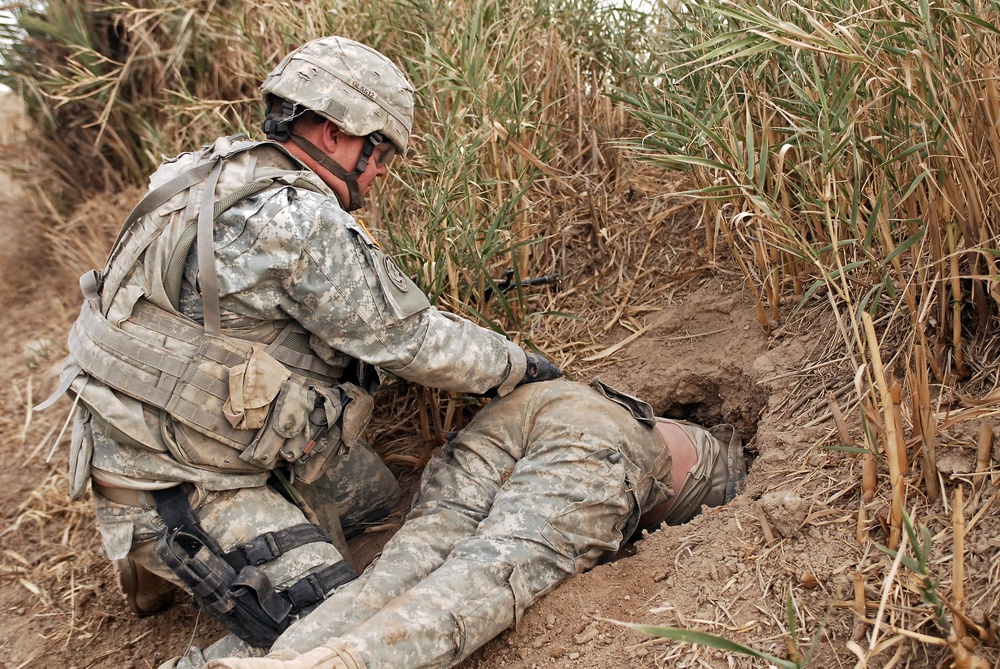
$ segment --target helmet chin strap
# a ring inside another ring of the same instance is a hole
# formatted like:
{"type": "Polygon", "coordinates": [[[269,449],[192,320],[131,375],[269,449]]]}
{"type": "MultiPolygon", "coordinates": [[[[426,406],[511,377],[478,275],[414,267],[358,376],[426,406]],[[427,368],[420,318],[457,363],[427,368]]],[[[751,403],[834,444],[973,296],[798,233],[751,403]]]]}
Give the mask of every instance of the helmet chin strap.
{"type": "Polygon", "coordinates": [[[320,165],[346,184],[350,200],[345,210],[349,212],[362,208],[365,203],[358,186],[358,179],[365,171],[376,146],[385,139],[379,132],[369,134],[363,146],[354,170],[349,172],[306,138],[292,131],[292,123],[304,110],[300,105],[283,100],[280,112],[271,112],[271,100],[267,99],[265,119],[261,127],[269,139],[280,141],[291,141],[320,165]]]}
{"type": "Polygon", "coordinates": [[[304,137],[295,133],[290,133],[289,140],[299,147],[308,155],[325,169],[345,182],[347,186],[350,200],[346,208],[350,212],[361,208],[364,204],[364,200],[358,188],[358,179],[367,168],[368,159],[372,153],[370,149],[367,156],[364,151],[371,145],[367,141],[354,171],[349,172],[342,166],[304,137]]]}

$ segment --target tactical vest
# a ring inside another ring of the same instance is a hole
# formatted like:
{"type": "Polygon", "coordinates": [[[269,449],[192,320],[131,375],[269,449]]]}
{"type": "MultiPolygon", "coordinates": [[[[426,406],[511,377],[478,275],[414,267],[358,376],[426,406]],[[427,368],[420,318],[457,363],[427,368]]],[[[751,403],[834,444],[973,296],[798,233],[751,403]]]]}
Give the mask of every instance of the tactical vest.
{"type": "MultiPolygon", "coordinates": [[[[222,331],[214,248],[214,219],[239,201],[273,187],[289,186],[330,194],[312,173],[258,166],[251,150],[266,143],[233,142],[228,138],[162,166],[151,179],[151,189],[127,219],[103,270],[87,272],[80,280],[86,300],[68,338],[71,356],[90,378],[146,405],[145,411],[158,411],[165,444],[173,457],[185,465],[227,473],[257,473],[288,461],[296,477],[310,482],[318,477],[341,447],[356,442],[372,411],[371,393],[341,379],[348,365],[361,365],[343,354],[318,356],[309,345],[309,333],[294,321],[262,324],[249,330],[222,331]],[[193,245],[198,262],[198,282],[203,303],[204,325],[179,312],[181,277],[193,245]]],[[[101,410],[84,390],[79,396],[93,415],[98,428],[119,443],[131,437],[111,412],[101,410]]]]}

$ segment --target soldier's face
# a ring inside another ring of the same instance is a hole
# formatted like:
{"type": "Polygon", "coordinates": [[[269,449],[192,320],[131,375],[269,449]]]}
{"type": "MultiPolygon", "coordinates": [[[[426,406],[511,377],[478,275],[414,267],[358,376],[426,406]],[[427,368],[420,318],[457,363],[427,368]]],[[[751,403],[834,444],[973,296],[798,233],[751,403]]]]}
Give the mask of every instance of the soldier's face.
{"type": "MultiPolygon", "coordinates": [[[[358,191],[365,196],[370,190],[376,179],[384,177],[388,172],[387,148],[392,145],[385,141],[386,146],[377,146],[365,170],[358,178],[358,191]]],[[[364,137],[351,136],[341,133],[336,150],[330,156],[349,171],[353,171],[357,164],[363,148],[368,140],[364,137]]]]}

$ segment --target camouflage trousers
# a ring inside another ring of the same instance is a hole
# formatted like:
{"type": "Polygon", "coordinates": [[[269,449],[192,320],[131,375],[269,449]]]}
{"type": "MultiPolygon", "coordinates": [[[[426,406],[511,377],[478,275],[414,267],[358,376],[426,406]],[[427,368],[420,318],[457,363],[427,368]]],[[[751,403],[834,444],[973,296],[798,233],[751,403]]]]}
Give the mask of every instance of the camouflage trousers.
{"type": "Polygon", "coordinates": [[[669,454],[658,432],[588,386],[560,380],[522,386],[509,395],[490,403],[425,469],[417,497],[403,527],[384,548],[382,555],[360,578],[340,588],[279,638],[272,649],[305,652],[337,636],[358,652],[369,669],[451,667],[513,624],[534,601],[571,575],[585,571],[617,551],[635,528],[642,510],[669,497],[669,454]]]}
{"type": "MultiPolygon", "coordinates": [[[[259,567],[276,587],[291,585],[307,574],[345,559],[347,552],[340,529],[341,525],[349,532],[361,530],[363,523],[383,518],[398,501],[400,493],[396,480],[375,453],[360,440],[337,460],[336,464],[317,481],[297,490],[316,515],[307,520],[304,511],[267,485],[219,491],[207,491],[196,487],[189,495],[189,501],[203,529],[226,550],[248,542],[261,534],[308,522],[318,522],[334,539],[335,543],[315,542],[294,548],[259,567]]],[[[95,492],[96,513],[105,552],[112,561],[127,558],[149,571],[182,588],[186,588],[153,550],[154,542],[166,527],[152,504],[137,506],[118,504],[95,492]]],[[[252,648],[234,635],[228,635],[204,651],[192,647],[176,666],[181,668],[203,666],[207,657],[263,655],[268,649],[252,648]]]]}

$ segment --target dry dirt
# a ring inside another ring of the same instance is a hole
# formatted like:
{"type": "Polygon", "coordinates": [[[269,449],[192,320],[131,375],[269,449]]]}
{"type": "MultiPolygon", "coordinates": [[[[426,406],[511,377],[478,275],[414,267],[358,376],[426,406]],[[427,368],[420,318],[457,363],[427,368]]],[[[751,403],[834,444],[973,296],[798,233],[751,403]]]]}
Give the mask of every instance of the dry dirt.
{"type": "MultiPolygon", "coordinates": [[[[840,644],[822,644],[820,653],[831,660],[851,629],[851,615],[845,610],[826,611],[833,600],[850,597],[851,575],[863,556],[853,539],[854,514],[822,502],[836,493],[855,507],[858,491],[843,490],[841,482],[858,480],[837,458],[813,445],[824,440],[826,427],[804,430],[780,416],[789,396],[784,381],[764,382],[802,367],[809,351],[808,339],[765,340],[752,309],[711,276],[681,301],[651,317],[647,334],[614,356],[618,364],[602,373],[602,379],[647,397],[658,413],[712,424],[724,420],[738,425],[755,457],[744,494],[727,507],[709,511],[685,526],[661,529],[633,546],[628,555],[571,580],[528,612],[520,627],[488,645],[466,664],[470,667],[576,667],[729,666],[702,650],[656,642],[600,619],[694,627],[744,641],[782,657],[785,653],[785,596],[790,587],[795,594],[805,643],[821,619],[840,644]],[[766,546],[752,503],[767,490],[787,490],[809,500],[786,527],[790,536],[766,546]],[[813,590],[800,585],[807,573],[816,577],[813,590]],[[817,499],[816,488],[829,491],[817,499]]],[[[197,616],[187,606],[178,606],[163,616],[139,620],[131,616],[118,595],[108,563],[97,554],[99,543],[88,500],[76,504],[66,501],[65,445],[45,464],[51,438],[39,449],[44,437],[59,422],[28,415],[27,407],[49,390],[54,379],[43,369],[57,359],[76,298],[63,288],[58,297],[40,287],[16,300],[4,300],[2,349],[5,404],[2,451],[7,466],[0,474],[4,512],[5,587],[0,595],[0,609],[8,613],[0,637],[0,653],[9,667],[152,667],[186,647],[197,616]]],[[[201,620],[197,640],[203,643],[219,635],[219,627],[201,620]]],[[[359,539],[377,545],[378,536],[359,539]]]]}
{"type": "MultiPolygon", "coordinates": [[[[764,661],[642,635],[610,621],[663,624],[711,632],[784,658],[818,639],[810,667],[854,667],[859,660],[844,645],[853,638],[867,650],[872,626],[859,624],[847,602],[854,602],[855,574],[860,574],[867,600],[878,602],[889,560],[869,542],[856,542],[861,493],[858,460],[828,447],[837,443],[822,387],[830,389],[842,402],[853,387],[847,363],[827,360],[836,337],[831,324],[817,310],[810,319],[763,335],[752,303],[734,271],[701,272],[678,293],[665,294],[641,319],[648,329],[606,359],[600,377],[649,400],[658,413],[710,424],[726,420],[738,426],[753,460],[745,492],[727,507],[707,511],[687,525],[661,529],[629,547],[618,559],[568,581],[529,611],[518,626],[487,645],[462,666],[489,669],[648,667],[704,668],[767,667],[764,661]]],[[[0,298],[0,455],[5,465],[0,474],[0,580],[0,613],[0,665],[11,668],[151,667],[183,651],[191,639],[203,645],[220,635],[220,629],[183,604],[158,617],[138,619],[130,615],[117,591],[109,563],[98,554],[99,542],[89,498],[74,504],[67,499],[65,438],[46,463],[68,405],[39,417],[29,409],[53,387],[52,367],[64,353],[65,333],[78,305],[71,279],[8,250],[21,243],[32,225],[8,199],[2,206],[0,237],[5,243],[5,288],[0,298]]],[[[935,640],[917,641],[885,623],[908,625],[923,635],[939,636],[904,578],[895,583],[879,638],[884,648],[868,655],[867,667],[939,667],[946,656],[935,640]]],[[[968,595],[977,618],[994,615],[996,554],[1000,530],[991,513],[981,514],[968,544],[978,547],[968,569],[979,574],[980,591],[968,595]]],[[[875,541],[886,541],[880,521],[885,501],[880,497],[867,506],[865,528],[875,541]]],[[[355,540],[358,555],[373,556],[387,532],[355,540]]],[[[599,345],[611,346],[632,334],[618,326],[599,345]]],[[[401,471],[404,486],[412,490],[415,474],[401,471]]],[[[968,515],[990,506],[985,494],[968,515]]],[[[994,649],[980,652],[995,662],[994,649]]],[[[959,460],[969,452],[956,446],[959,460]]]]}

